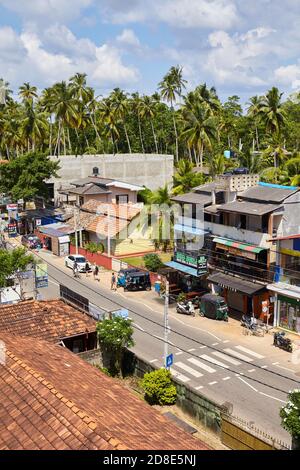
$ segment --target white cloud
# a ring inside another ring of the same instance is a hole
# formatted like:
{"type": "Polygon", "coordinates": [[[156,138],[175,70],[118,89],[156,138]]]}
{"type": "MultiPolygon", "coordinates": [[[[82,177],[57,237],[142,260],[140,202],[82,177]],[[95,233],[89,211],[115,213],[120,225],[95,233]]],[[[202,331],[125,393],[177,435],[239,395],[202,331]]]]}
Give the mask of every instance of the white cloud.
{"type": "Polygon", "coordinates": [[[115,23],[122,24],[137,22],[154,21],[163,22],[177,28],[196,28],[200,27],[207,28],[219,28],[226,29],[233,25],[237,20],[237,11],[233,0],[144,0],[129,2],[131,3],[116,1],[112,2],[108,0],[107,2],[106,15],[107,19],[115,23]]]}
{"type": "Polygon", "coordinates": [[[288,85],[286,86],[293,88],[291,89],[296,89],[300,88],[300,59],[297,64],[293,64],[285,66],[278,67],[274,72],[274,75],[277,82],[283,85],[288,85]]]}
{"type": "Polygon", "coordinates": [[[94,0],[0,0],[0,5],[20,15],[24,20],[32,22],[39,21],[48,23],[53,22],[66,22],[80,16],[81,11],[94,3],[94,0]]]}
{"type": "Polygon", "coordinates": [[[129,29],[124,29],[120,35],[116,37],[117,42],[118,42],[125,45],[136,47],[140,47],[140,42],[138,38],[135,34],[133,30],[129,29]]]}
{"type": "Polygon", "coordinates": [[[98,46],[88,39],[77,39],[68,28],[60,26],[51,26],[44,34],[42,38],[35,32],[26,29],[19,37],[11,28],[0,28],[0,39],[5,36],[9,52],[8,56],[6,48],[0,48],[0,76],[9,81],[15,87],[28,80],[40,87],[49,86],[55,82],[67,79],[77,72],[87,73],[93,85],[97,88],[108,88],[114,86],[120,86],[136,82],[140,76],[137,68],[123,64],[121,51],[116,47],[108,43],[98,46]],[[55,33],[57,37],[55,41],[55,33]]]}

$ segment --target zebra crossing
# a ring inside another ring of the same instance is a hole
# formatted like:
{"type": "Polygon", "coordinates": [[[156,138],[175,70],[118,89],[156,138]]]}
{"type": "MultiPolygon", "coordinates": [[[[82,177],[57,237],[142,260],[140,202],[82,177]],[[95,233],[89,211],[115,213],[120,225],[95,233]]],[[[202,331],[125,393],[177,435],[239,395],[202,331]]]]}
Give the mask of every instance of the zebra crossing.
{"type": "MultiPolygon", "coordinates": [[[[189,357],[183,357],[177,353],[175,353],[174,362],[170,370],[173,377],[184,383],[201,378],[201,384],[207,378],[212,380],[208,380],[206,386],[210,387],[218,384],[218,380],[214,380],[212,375],[224,371],[226,374],[226,371],[234,366],[240,366],[244,363],[251,363],[254,359],[259,360],[263,359],[264,356],[243,346],[237,345],[230,348],[225,348],[221,351],[207,351],[205,354],[201,345],[198,349],[193,349],[193,356],[189,357]]],[[[226,382],[235,376],[244,375],[240,372],[237,374],[227,375],[219,380],[226,382]]],[[[194,388],[197,390],[203,389],[204,385],[203,384],[194,388]]]]}

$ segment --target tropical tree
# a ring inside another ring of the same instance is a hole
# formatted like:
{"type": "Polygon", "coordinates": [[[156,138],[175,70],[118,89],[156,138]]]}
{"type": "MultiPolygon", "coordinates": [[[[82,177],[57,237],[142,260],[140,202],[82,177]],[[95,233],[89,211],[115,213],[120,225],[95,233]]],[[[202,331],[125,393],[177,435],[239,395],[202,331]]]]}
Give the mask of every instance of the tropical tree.
{"type": "Polygon", "coordinates": [[[172,193],[175,195],[183,194],[189,192],[193,188],[200,185],[205,183],[206,179],[203,173],[195,173],[193,170],[194,166],[189,160],[185,159],[181,159],[178,164],[176,173],[173,178],[173,188],[172,193]]]}
{"type": "Polygon", "coordinates": [[[29,265],[34,263],[34,259],[31,254],[27,254],[25,248],[17,248],[10,251],[4,249],[0,249],[0,263],[1,267],[0,274],[0,289],[9,286],[9,278],[15,274],[19,271],[24,271],[29,265]]]}
{"type": "Polygon", "coordinates": [[[22,86],[19,87],[19,95],[21,99],[22,99],[24,103],[32,103],[34,99],[36,99],[38,96],[37,91],[37,87],[35,86],[31,86],[29,82],[25,82],[22,86]]]}
{"type": "Polygon", "coordinates": [[[262,97],[258,96],[252,96],[247,104],[247,112],[249,117],[253,123],[255,128],[255,138],[256,142],[257,150],[259,150],[259,140],[258,127],[259,117],[261,112],[262,102],[262,97]]]}
{"type": "Polygon", "coordinates": [[[150,122],[154,140],[156,152],[158,155],[158,146],[156,134],[154,129],[153,120],[156,114],[157,104],[157,102],[153,97],[144,95],[141,99],[140,106],[140,115],[141,119],[145,120],[149,120],[149,122],[150,122]]]}
{"type": "Polygon", "coordinates": [[[283,94],[279,92],[278,88],[273,87],[261,98],[261,102],[259,106],[259,112],[258,114],[263,122],[264,123],[266,132],[272,135],[276,134],[280,134],[285,124],[286,119],[286,115],[282,105],[281,99],[283,94]]]}
{"type": "Polygon", "coordinates": [[[119,88],[115,88],[111,94],[110,99],[115,109],[115,114],[117,118],[121,120],[123,125],[127,142],[129,153],[132,153],[131,146],[127,130],[126,123],[126,117],[128,113],[130,108],[128,98],[127,100],[127,95],[121,90],[119,88]]]}
{"type": "Polygon", "coordinates": [[[185,88],[185,84],[187,81],[183,79],[182,74],[182,66],[171,67],[168,73],[164,76],[163,80],[160,82],[159,87],[163,99],[170,103],[173,116],[173,120],[174,128],[176,143],[176,162],[179,158],[178,143],[178,135],[175,116],[175,111],[172,103],[176,103],[176,98],[182,96],[182,89],[185,88]]]}

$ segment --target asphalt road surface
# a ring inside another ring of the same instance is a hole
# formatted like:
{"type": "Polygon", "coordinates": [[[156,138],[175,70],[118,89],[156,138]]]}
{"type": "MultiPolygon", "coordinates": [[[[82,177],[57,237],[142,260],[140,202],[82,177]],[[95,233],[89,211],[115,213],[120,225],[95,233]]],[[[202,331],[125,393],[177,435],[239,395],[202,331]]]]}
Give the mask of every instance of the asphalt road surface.
{"type": "MultiPolygon", "coordinates": [[[[254,426],[283,441],[290,445],[290,437],[280,426],[279,409],[286,401],[288,391],[299,387],[300,382],[299,377],[291,370],[278,363],[272,363],[267,357],[236,342],[230,341],[223,335],[218,336],[198,328],[185,324],[184,319],[169,317],[169,352],[174,354],[174,364],[171,368],[171,373],[179,380],[188,385],[219,404],[231,403],[233,408],[233,415],[253,423],[254,426]]],[[[139,301],[128,299],[120,292],[113,292],[97,283],[92,286],[83,273],[79,280],[73,278],[71,269],[64,268],[58,268],[49,262],[48,266],[49,280],[49,288],[40,291],[44,298],[56,298],[59,291],[59,284],[65,285],[76,292],[86,297],[94,304],[109,311],[123,307],[129,310],[130,316],[134,322],[135,330],[134,335],[135,345],[133,349],[137,355],[158,367],[163,366],[164,343],[164,336],[163,317],[161,313],[139,301]]]]}

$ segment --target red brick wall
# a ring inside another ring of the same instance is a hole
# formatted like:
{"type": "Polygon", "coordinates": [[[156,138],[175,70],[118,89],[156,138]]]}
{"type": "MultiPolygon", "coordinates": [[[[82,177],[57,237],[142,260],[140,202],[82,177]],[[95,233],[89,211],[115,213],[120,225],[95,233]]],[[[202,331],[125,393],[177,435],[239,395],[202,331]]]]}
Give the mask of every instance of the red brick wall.
{"type": "MultiPolygon", "coordinates": [[[[97,265],[105,267],[107,269],[111,270],[112,268],[112,258],[109,257],[103,254],[93,254],[82,248],[78,248],[78,254],[79,254],[85,257],[88,261],[92,263],[96,263],[97,265]]],[[[74,245],[70,245],[70,254],[76,254],[76,249],[74,245]]]]}

